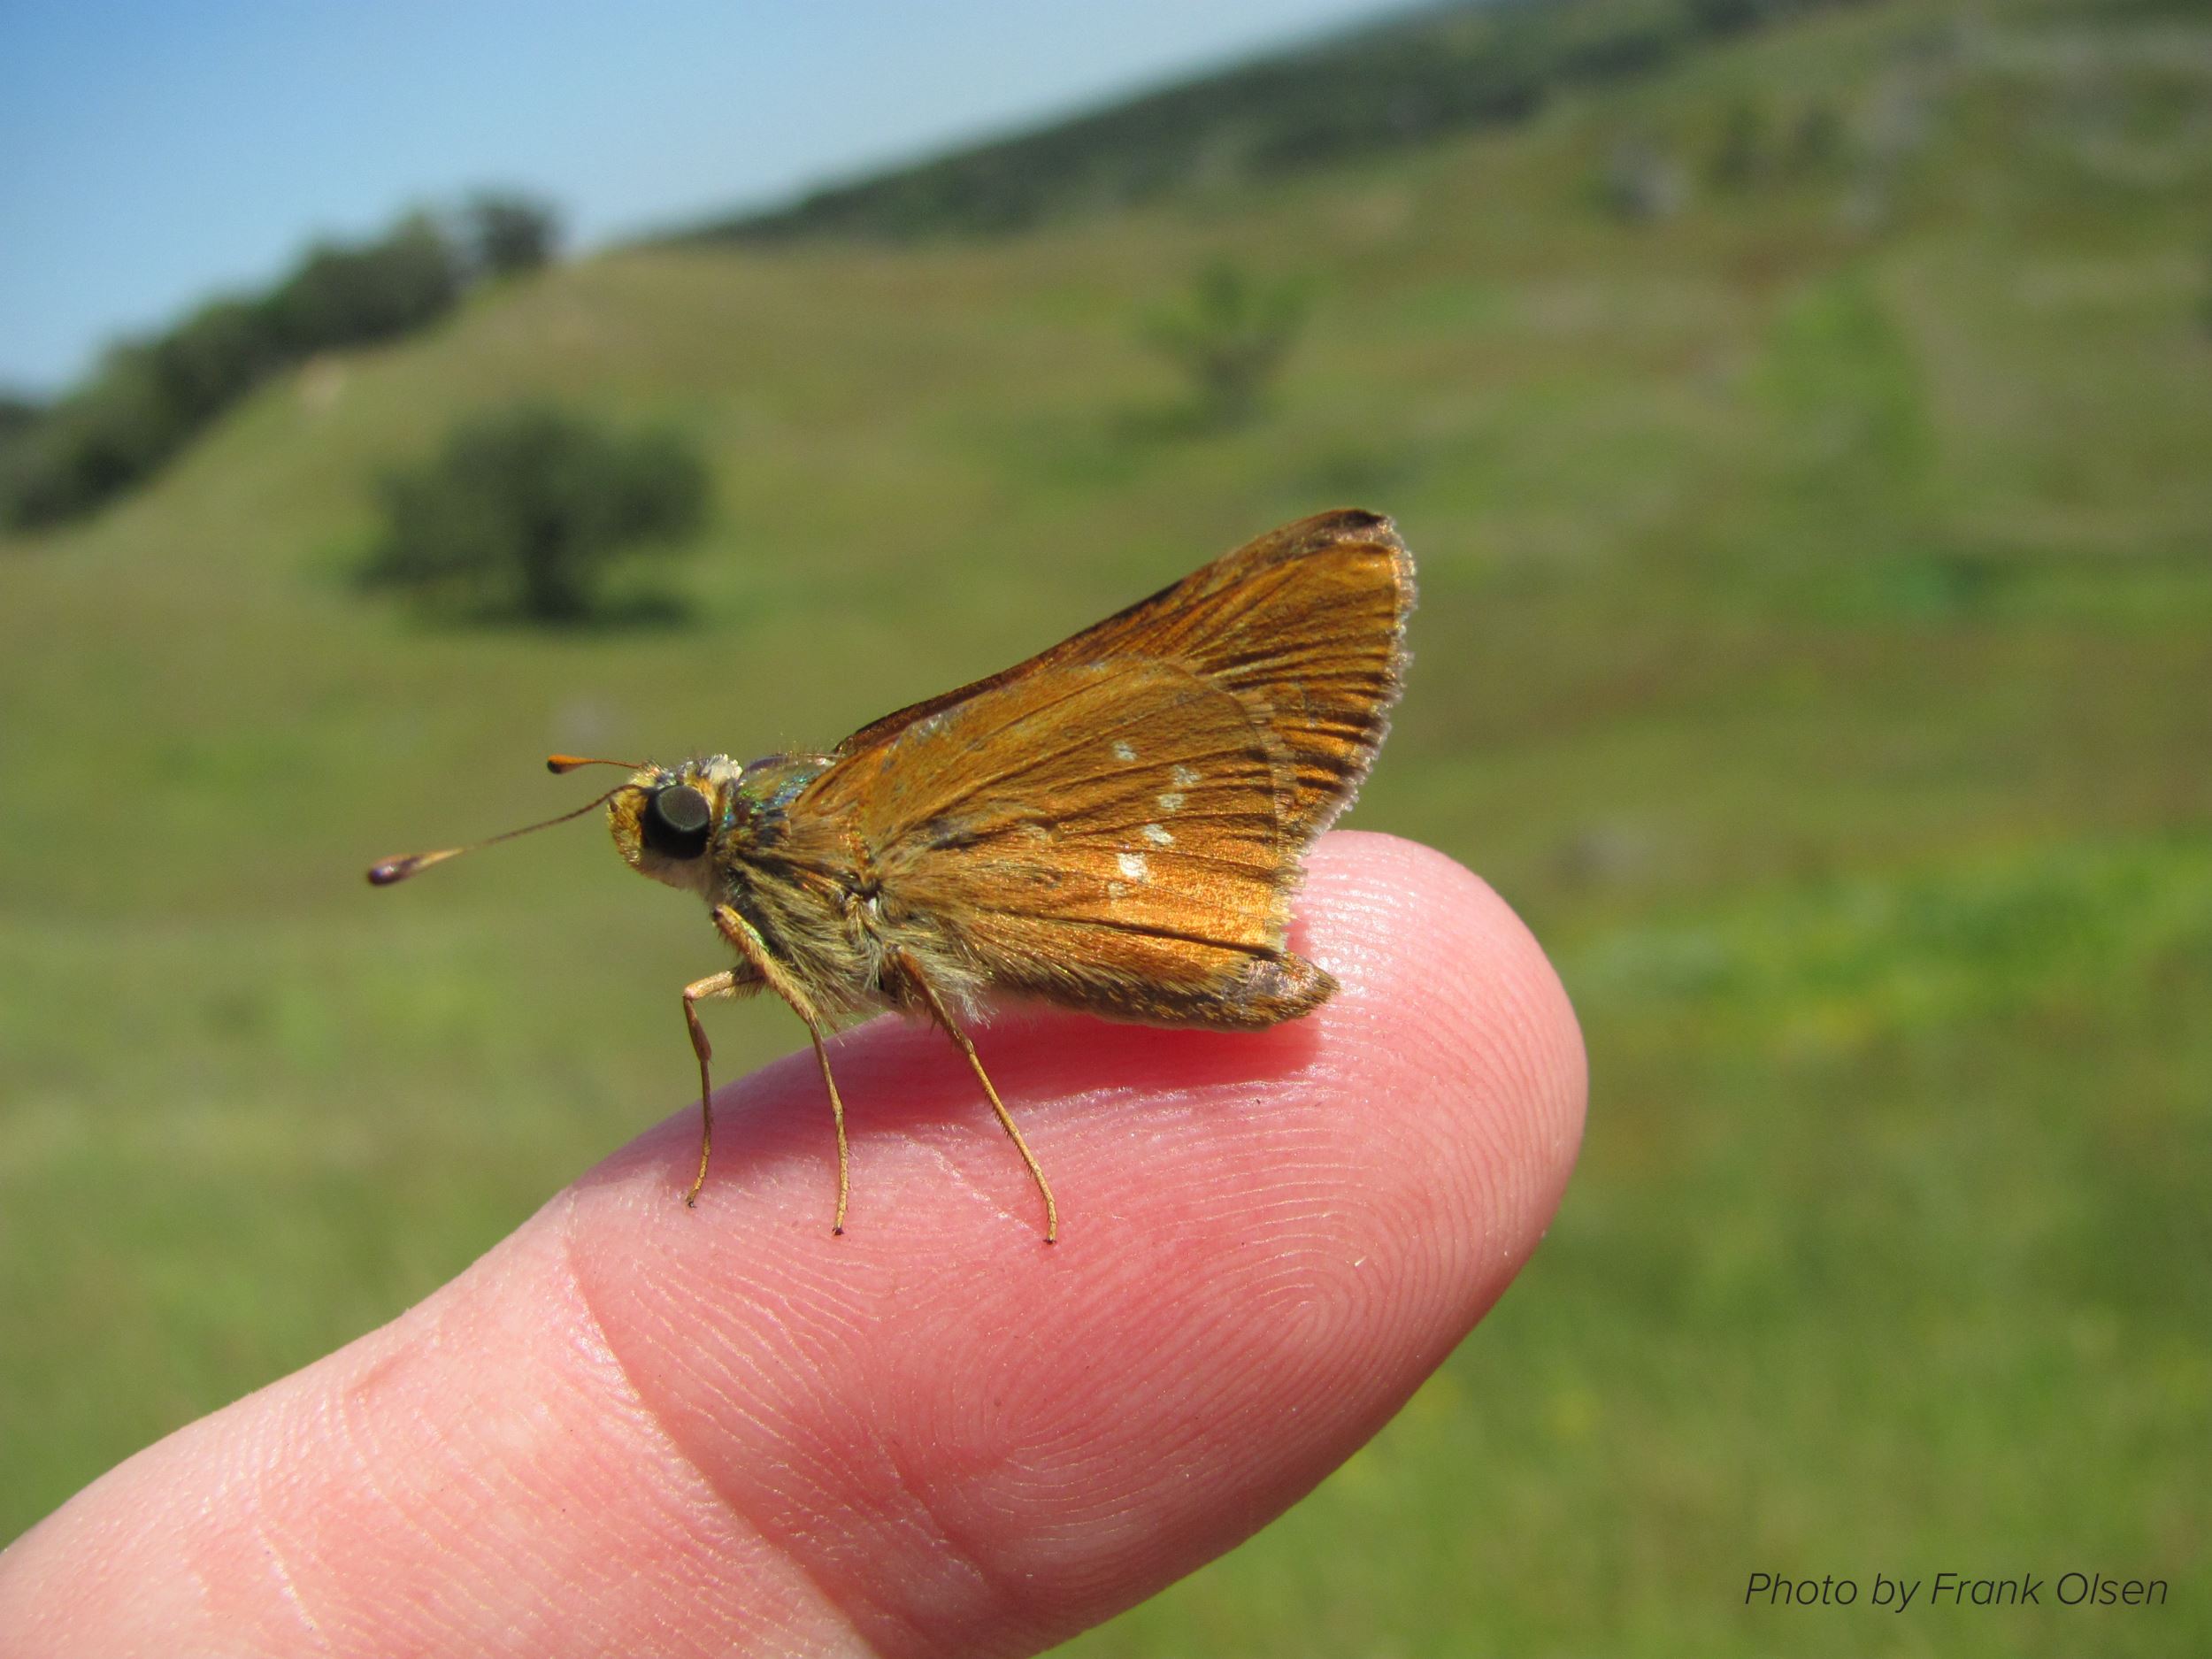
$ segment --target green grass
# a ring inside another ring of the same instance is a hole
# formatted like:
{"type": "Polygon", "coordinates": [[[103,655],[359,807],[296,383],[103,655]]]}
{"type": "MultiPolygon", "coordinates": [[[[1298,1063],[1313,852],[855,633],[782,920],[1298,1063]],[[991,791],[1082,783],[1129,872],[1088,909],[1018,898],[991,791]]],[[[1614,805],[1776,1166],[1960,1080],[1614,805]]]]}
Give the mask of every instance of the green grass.
{"type": "Polygon", "coordinates": [[[1028,131],[826,188],[783,206],[713,220],[678,235],[687,240],[758,242],[827,237],[898,242],[1016,233],[1194,190],[1225,190],[1520,120],[1549,99],[1656,71],[1717,40],[1850,0],[1443,0],[1259,57],[1248,63],[1028,131]]]}
{"type": "MultiPolygon", "coordinates": [[[[88,527],[0,550],[0,1536],[150,1439],[359,1333],[448,1277],[589,1161],[680,1102],[688,1080],[673,993],[717,958],[690,908],[634,879],[588,827],[521,843],[436,884],[373,895],[358,874],[371,856],[521,823],[579,798],[536,766],[547,749],[759,752],[833,739],[899,703],[1006,664],[1286,517],[1351,500],[1395,513],[1423,563],[1411,690],[1356,823],[1430,840],[1489,875],[1554,949],[1586,1025],[1594,1080],[1584,1164],[1525,1281],[1373,1446],[1253,1544],[1072,1647],[1078,1654],[2177,1652],[2207,1647],[2212,1131],[2212,337],[2206,333],[2212,28],[2183,11],[2022,3],[1857,7],[1693,57],[1654,81],[1555,104],[1526,127],[984,247],[632,251],[483,296],[434,334],[267,388],[149,490],[88,527]],[[426,629],[349,588],[380,469],[425,455],[464,411],[528,394],[684,426],[715,460],[722,498],[680,632],[426,629]],[[1181,392],[1138,339],[1142,319],[1218,257],[1314,284],[1310,326],[1264,425],[1183,442],[1146,434],[1181,392]],[[1624,134],[1700,158],[1747,91],[1787,110],[1832,100],[1885,156],[1621,225],[1593,184],[1624,134]],[[2075,1569],[2170,1578],[2164,1611],[1747,1609],[1747,1576],[2075,1569]]],[[[792,1044],[774,1009],[740,1008],[717,1023],[731,1071],[792,1044]]]]}

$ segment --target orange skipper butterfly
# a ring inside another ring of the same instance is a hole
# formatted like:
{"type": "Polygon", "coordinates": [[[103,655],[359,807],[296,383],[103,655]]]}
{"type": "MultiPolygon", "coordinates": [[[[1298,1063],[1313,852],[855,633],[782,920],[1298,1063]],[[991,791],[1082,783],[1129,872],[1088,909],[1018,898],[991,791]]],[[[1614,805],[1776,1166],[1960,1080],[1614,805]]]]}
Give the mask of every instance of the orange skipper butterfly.
{"type": "MultiPolygon", "coordinates": [[[[639,873],[699,895],[736,964],[685,987],[681,1002],[702,1082],[702,1145],[688,1204],[704,1185],[712,1144],[710,1049],[695,1004],[772,991],[809,1028],[832,1108],[839,1156],[835,1231],[842,1232],[850,1186],[844,1113],[825,1045],[825,1033],[887,1006],[934,1021],[961,1050],[1043,1197],[1048,1242],[1057,1236],[1057,1209],[1044,1173],[986,1072],[964,1025],[987,992],[1028,997],[1111,1018],[1172,1026],[1258,1029],[1307,1014],[1338,988],[1328,972],[1287,949],[1290,903],[1307,846],[1350,802],[1384,739],[1404,671],[1403,630],[1415,597],[1411,559],[1388,519],[1370,512],[1339,510],[1283,526],[1018,666],[881,718],[829,750],[740,762],[718,755],[667,766],[551,757],[553,772],[603,763],[632,771],[628,780],[552,824],[605,805],[617,849],[639,873]]],[[[387,886],[469,847],[385,860],[368,877],[387,886]]]]}

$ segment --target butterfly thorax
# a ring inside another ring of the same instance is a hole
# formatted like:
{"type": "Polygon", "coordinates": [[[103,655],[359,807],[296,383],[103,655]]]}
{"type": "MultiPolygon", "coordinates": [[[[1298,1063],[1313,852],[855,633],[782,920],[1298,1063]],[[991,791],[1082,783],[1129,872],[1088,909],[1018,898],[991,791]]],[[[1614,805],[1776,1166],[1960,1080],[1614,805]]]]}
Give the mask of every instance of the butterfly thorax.
{"type": "Polygon", "coordinates": [[[695,759],[674,767],[643,767],[609,804],[610,830],[624,859],[641,874],[699,895],[709,907],[734,910],[833,1019],[880,1007],[881,941],[876,929],[881,916],[864,852],[840,827],[795,805],[808,785],[831,765],[833,757],[801,754],[770,757],[741,764],[720,756],[695,759]]]}

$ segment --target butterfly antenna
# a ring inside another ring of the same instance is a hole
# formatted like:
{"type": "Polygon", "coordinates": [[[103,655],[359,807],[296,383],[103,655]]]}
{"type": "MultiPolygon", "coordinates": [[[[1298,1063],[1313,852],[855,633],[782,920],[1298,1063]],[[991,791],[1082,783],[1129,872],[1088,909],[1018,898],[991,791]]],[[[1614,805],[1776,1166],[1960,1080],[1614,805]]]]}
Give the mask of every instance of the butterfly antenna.
{"type": "Polygon", "coordinates": [[[591,765],[611,765],[634,772],[641,769],[638,763],[604,758],[585,757],[563,754],[554,754],[547,757],[546,764],[548,770],[557,775],[562,775],[581,767],[591,765]]]}
{"type": "MultiPolygon", "coordinates": [[[[581,806],[538,823],[504,832],[464,846],[394,857],[377,863],[367,871],[368,882],[379,887],[393,885],[434,864],[503,841],[568,821],[598,808],[630,785],[621,783],[581,806]]],[[[576,761],[574,764],[622,764],[616,762],[600,763],[576,761]]],[[[562,766],[554,766],[555,772],[568,770],[562,766]]],[[[566,757],[555,757],[554,760],[568,760],[566,757]]]]}

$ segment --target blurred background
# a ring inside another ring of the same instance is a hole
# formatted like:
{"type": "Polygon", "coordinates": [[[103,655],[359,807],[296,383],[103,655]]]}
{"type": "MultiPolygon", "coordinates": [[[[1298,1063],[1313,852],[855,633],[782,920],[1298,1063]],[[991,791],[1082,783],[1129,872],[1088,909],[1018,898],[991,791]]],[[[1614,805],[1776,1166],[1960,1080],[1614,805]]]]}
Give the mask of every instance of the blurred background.
{"type": "MultiPolygon", "coordinates": [[[[2212,1651],[2212,8],[2200,0],[1528,0],[1420,9],[1283,0],[1210,8],[902,8],[852,3],[777,19],[749,9],[389,8],[319,23],[247,6],[0,13],[0,1538],[144,1443],[374,1325],[457,1271],[580,1171],[687,1098],[674,990],[718,961],[692,906],[639,883],[585,825],[389,895],[360,881],[371,857],[509,828],[582,798],[539,766],[547,750],[669,755],[823,745],[893,707],[1007,664],[1285,518],[1350,503],[1395,514],[1422,564],[1410,691],[1354,824],[1430,841],[1488,876],[1550,948],[1585,1022],[1594,1074],[1586,1150],[1549,1242],[1494,1316],[1367,1450],[1252,1543],[1068,1650],[1087,1655],[1860,1654],[1888,1612],[1745,1606],[1747,1577],[2094,1571],[2172,1582],[2164,1609],[1915,1609],[1891,1644],[1944,1654],[2212,1651]]],[[[794,1046],[787,1014],[756,1005],[716,1013],[727,1074],[794,1046]]]]}

